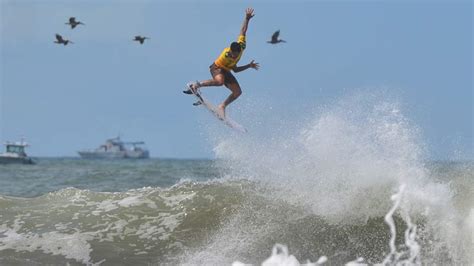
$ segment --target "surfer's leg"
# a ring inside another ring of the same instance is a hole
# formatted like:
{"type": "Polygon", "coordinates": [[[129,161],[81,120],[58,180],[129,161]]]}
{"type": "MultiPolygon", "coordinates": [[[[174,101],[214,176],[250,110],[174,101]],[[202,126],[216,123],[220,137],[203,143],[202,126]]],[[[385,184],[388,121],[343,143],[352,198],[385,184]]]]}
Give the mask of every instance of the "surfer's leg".
{"type": "Polygon", "coordinates": [[[239,83],[238,83],[236,79],[235,82],[227,83],[225,85],[232,93],[227,97],[225,101],[218,106],[219,111],[222,116],[225,117],[225,108],[231,103],[237,99],[242,93],[239,83]]]}
{"type": "Polygon", "coordinates": [[[240,86],[238,83],[228,83],[230,84],[226,84],[226,87],[230,89],[232,93],[228,96],[228,97],[222,104],[226,107],[240,96],[242,93],[240,86]]]}
{"type": "Polygon", "coordinates": [[[216,86],[220,86],[224,85],[225,81],[225,76],[222,70],[222,69],[215,67],[211,66],[210,69],[211,74],[213,78],[208,80],[203,81],[190,84],[190,89],[183,91],[183,93],[188,94],[192,94],[191,89],[195,91],[199,88],[202,87],[216,86]]]}
{"type": "Polygon", "coordinates": [[[218,67],[214,64],[212,64],[209,68],[212,78],[212,79],[207,80],[200,82],[200,86],[220,86],[224,85],[225,81],[225,74],[224,70],[218,67]]]}
{"type": "Polygon", "coordinates": [[[224,75],[222,74],[218,74],[213,77],[213,79],[211,79],[199,82],[200,84],[199,88],[200,87],[215,86],[220,86],[224,85],[224,75]]]}

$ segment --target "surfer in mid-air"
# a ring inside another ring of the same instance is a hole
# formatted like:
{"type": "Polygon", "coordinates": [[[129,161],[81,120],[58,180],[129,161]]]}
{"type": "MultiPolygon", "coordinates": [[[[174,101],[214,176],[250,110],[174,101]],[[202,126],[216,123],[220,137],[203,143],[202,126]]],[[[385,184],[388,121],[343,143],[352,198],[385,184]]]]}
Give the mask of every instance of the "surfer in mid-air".
{"type": "Polygon", "coordinates": [[[184,93],[189,94],[196,93],[198,88],[212,86],[220,86],[225,85],[232,92],[218,107],[219,116],[223,118],[225,117],[225,108],[240,96],[242,92],[239,83],[231,72],[232,70],[236,73],[252,68],[258,70],[259,64],[254,62],[254,59],[248,64],[241,66],[236,66],[241,57],[246,47],[246,33],[250,19],[254,16],[254,10],[251,8],[247,8],[244,21],[242,25],[239,37],[237,42],[232,42],[230,46],[224,49],[220,55],[209,68],[212,76],[212,79],[188,84],[188,90],[183,91],[184,93]]]}

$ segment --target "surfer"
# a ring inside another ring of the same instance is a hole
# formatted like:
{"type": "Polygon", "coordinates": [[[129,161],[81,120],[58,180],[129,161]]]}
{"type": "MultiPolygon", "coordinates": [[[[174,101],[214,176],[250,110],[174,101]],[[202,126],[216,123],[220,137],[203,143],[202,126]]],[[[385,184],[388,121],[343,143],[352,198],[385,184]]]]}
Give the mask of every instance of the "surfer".
{"type": "Polygon", "coordinates": [[[225,85],[232,93],[218,106],[219,116],[225,117],[225,108],[240,96],[242,92],[239,84],[237,80],[231,72],[232,70],[236,73],[252,68],[258,70],[259,64],[254,62],[254,59],[248,64],[241,66],[236,66],[241,57],[246,47],[246,33],[250,19],[254,16],[254,10],[251,8],[247,8],[245,16],[237,42],[232,42],[230,47],[225,48],[219,56],[210,67],[210,72],[212,76],[212,79],[188,84],[189,89],[182,92],[188,94],[192,94],[192,91],[197,92],[197,89],[201,87],[216,86],[220,86],[225,85]]]}

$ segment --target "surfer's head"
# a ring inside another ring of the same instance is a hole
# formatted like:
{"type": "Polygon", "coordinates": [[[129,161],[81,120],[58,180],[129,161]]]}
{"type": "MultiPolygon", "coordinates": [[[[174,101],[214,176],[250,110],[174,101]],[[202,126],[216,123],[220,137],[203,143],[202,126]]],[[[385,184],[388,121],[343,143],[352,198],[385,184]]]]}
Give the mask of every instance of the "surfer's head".
{"type": "Polygon", "coordinates": [[[232,42],[230,46],[230,48],[232,52],[237,54],[240,53],[241,49],[241,45],[240,44],[236,42],[232,42]]]}

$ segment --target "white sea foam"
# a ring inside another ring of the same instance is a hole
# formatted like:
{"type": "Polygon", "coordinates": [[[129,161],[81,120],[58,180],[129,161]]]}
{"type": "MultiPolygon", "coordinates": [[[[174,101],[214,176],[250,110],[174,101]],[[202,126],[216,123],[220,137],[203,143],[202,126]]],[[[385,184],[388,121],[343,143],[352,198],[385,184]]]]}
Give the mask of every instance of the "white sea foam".
{"type": "MultiPolygon", "coordinates": [[[[178,206],[182,201],[192,199],[194,192],[160,197],[154,193],[162,189],[144,189],[113,193],[97,193],[75,189],[66,189],[52,193],[36,201],[46,201],[48,209],[33,208],[25,207],[29,211],[22,214],[21,208],[8,210],[12,212],[18,211],[13,221],[2,220],[3,224],[0,224],[0,251],[7,250],[35,252],[40,251],[46,254],[58,255],[82,263],[90,265],[103,262],[102,254],[96,253],[97,263],[92,258],[94,244],[108,242],[114,243],[118,242],[127,243],[132,240],[130,252],[144,254],[160,245],[160,241],[167,241],[184,218],[186,209],[178,206]],[[53,223],[34,224],[35,220],[50,221],[53,223]],[[159,211],[157,204],[161,204],[159,211]]],[[[170,244],[178,247],[179,243],[170,242],[170,244]]]]}
{"type": "Polygon", "coordinates": [[[27,251],[32,252],[38,250],[40,250],[48,254],[61,255],[68,259],[72,259],[85,264],[95,264],[91,261],[90,252],[93,250],[88,242],[93,237],[88,235],[79,233],[65,234],[54,231],[41,234],[27,233],[20,233],[13,229],[0,226],[0,250],[12,249],[18,251],[27,251]]]}

